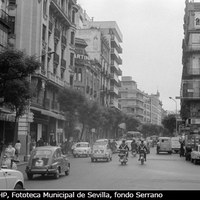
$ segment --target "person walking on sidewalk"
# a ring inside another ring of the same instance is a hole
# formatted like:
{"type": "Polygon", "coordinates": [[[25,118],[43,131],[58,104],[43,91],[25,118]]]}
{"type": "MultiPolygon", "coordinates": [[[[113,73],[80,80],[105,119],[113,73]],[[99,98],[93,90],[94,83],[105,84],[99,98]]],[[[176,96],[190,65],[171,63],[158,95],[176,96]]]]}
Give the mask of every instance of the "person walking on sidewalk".
{"type": "Polygon", "coordinates": [[[15,145],[15,154],[17,159],[19,159],[19,158],[21,147],[20,139],[19,141],[18,139],[15,145]]]}

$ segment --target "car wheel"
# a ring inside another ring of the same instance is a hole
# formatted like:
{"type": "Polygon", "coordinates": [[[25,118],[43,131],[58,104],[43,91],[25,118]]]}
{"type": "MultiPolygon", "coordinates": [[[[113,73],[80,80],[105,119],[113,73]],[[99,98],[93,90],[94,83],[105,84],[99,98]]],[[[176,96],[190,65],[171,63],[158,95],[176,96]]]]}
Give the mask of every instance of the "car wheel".
{"type": "Polygon", "coordinates": [[[94,160],[95,159],[91,158],[91,162],[94,162],[94,160]]]}
{"type": "Polygon", "coordinates": [[[33,178],[33,174],[29,173],[27,173],[28,180],[32,180],[33,178]]]}
{"type": "Polygon", "coordinates": [[[110,157],[110,161],[112,161],[112,157],[110,157]]]}
{"type": "Polygon", "coordinates": [[[54,174],[55,179],[58,179],[60,176],[59,168],[58,170],[57,168],[55,175],[54,174]]]}
{"type": "Polygon", "coordinates": [[[198,160],[194,159],[194,164],[197,165],[197,161],[198,160]]]}
{"type": "Polygon", "coordinates": [[[17,183],[14,188],[14,189],[18,190],[23,189],[23,188],[22,184],[18,183],[17,183]]]}

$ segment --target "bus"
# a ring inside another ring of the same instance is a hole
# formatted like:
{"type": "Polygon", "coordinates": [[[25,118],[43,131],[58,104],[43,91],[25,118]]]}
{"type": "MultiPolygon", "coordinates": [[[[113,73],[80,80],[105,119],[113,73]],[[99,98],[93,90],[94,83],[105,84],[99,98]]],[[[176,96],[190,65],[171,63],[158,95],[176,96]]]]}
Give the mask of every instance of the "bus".
{"type": "Polygon", "coordinates": [[[137,140],[143,138],[143,134],[138,131],[128,131],[126,134],[126,138],[127,140],[131,140],[136,139],[137,140]]]}

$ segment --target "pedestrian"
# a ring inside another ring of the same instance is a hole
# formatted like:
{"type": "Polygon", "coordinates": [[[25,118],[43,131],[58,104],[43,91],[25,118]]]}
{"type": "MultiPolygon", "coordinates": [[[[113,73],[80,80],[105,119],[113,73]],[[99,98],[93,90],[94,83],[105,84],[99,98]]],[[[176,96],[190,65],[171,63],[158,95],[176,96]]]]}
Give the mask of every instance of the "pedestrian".
{"type": "Polygon", "coordinates": [[[53,140],[52,140],[50,145],[52,146],[56,146],[57,144],[56,140],[55,139],[54,137],[53,140]]]}
{"type": "Polygon", "coordinates": [[[44,141],[42,137],[37,141],[37,146],[44,146],[44,141]]]}
{"type": "Polygon", "coordinates": [[[21,147],[20,139],[19,141],[18,139],[15,145],[15,154],[17,159],[19,159],[19,158],[21,147]]]}
{"type": "Polygon", "coordinates": [[[30,152],[34,149],[36,148],[36,141],[33,139],[32,138],[30,145],[30,152]]]}

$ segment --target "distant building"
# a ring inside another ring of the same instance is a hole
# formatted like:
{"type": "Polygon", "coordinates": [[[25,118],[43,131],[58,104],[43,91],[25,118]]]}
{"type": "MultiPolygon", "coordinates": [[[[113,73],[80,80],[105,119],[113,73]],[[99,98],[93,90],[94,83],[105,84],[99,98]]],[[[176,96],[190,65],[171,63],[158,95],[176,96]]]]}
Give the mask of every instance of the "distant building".
{"type": "Polygon", "coordinates": [[[129,76],[122,76],[121,85],[120,89],[119,90],[119,97],[120,95],[119,101],[121,108],[122,111],[128,114],[131,114],[138,119],[143,123],[149,123],[159,125],[161,125],[162,117],[162,104],[160,100],[159,99],[160,95],[158,91],[157,94],[153,94],[149,95],[143,92],[137,88],[137,83],[129,76]]]}

